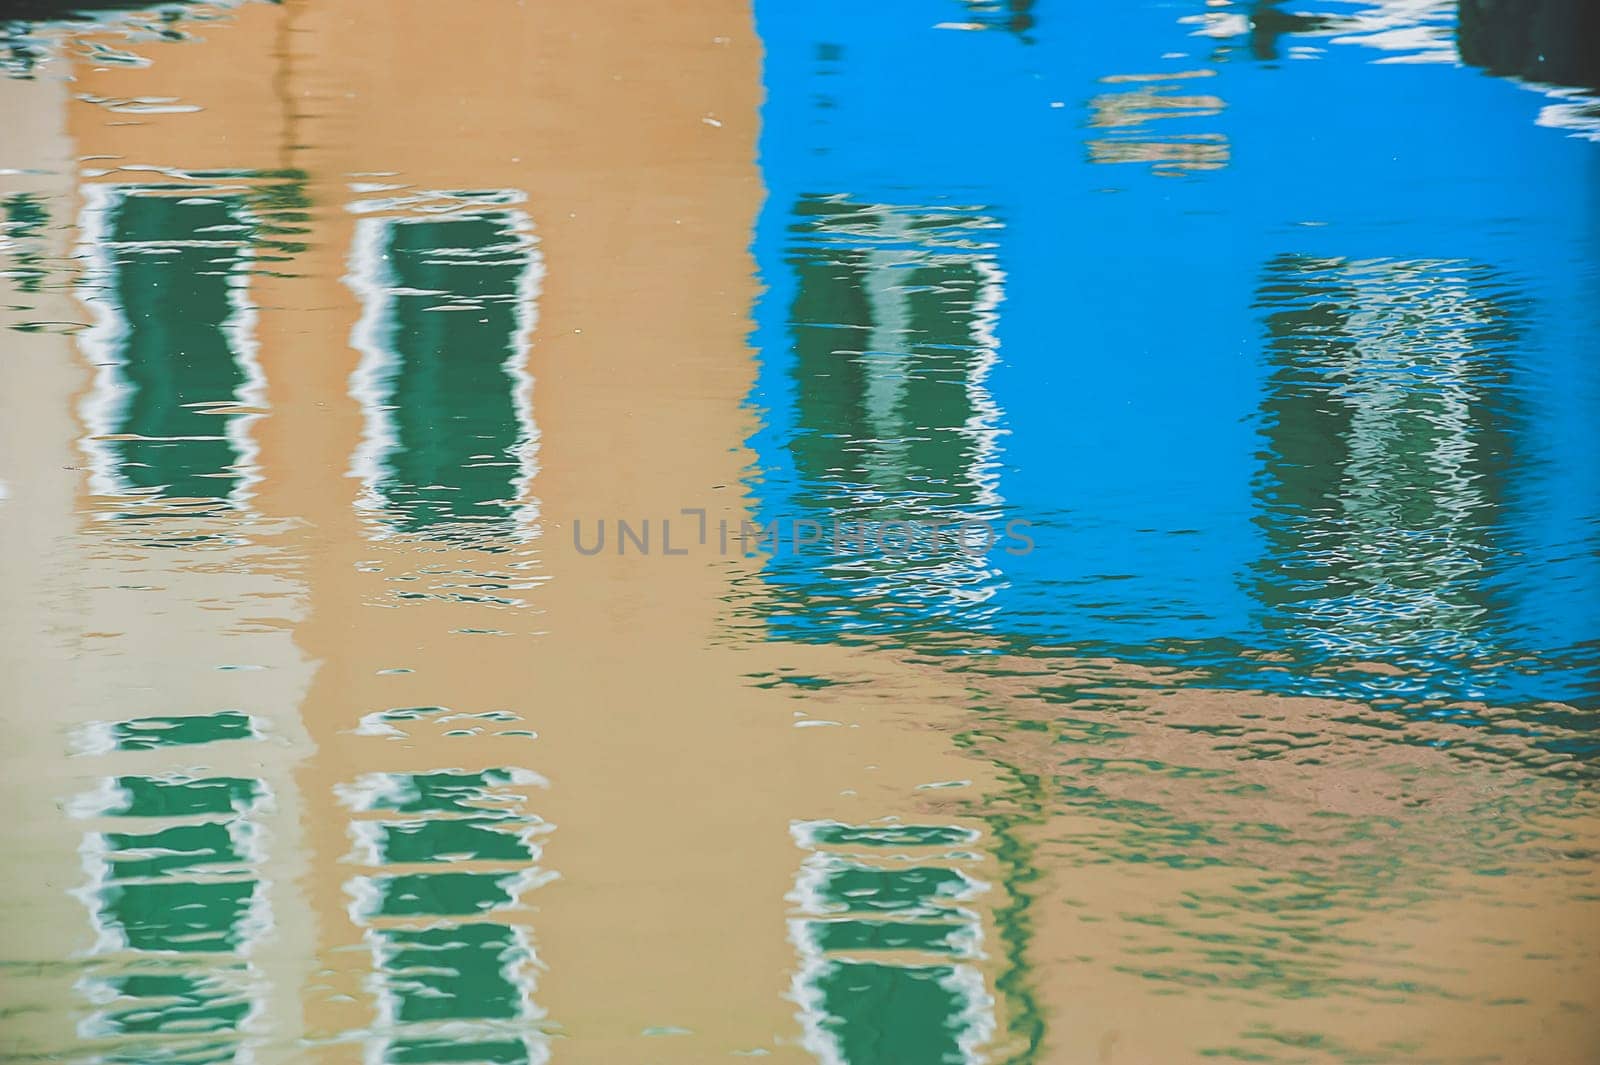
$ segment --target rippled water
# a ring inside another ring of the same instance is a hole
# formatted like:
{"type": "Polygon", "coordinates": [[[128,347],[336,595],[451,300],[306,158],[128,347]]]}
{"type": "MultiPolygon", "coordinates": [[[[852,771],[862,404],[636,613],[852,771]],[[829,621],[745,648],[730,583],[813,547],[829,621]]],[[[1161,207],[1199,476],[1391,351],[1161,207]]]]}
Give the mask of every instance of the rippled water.
{"type": "Polygon", "coordinates": [[[698,1063],[738,1056],[832,1063],[1587,1062],[1600,1058],[1600,816],[1592,715],[1600,705],[1600,120],[1590,7],[1403,0],[824,3],[625,6],[329,0],[157,5],[27,0],[0,8],[0,615],[6,745],[0,1060],[125,1063],[698,1063]]]}

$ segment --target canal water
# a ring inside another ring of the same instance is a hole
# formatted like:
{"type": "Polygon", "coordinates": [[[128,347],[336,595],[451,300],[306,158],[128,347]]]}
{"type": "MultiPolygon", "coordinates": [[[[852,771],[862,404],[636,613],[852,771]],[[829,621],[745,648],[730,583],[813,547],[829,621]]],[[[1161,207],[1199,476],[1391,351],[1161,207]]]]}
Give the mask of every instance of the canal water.
{"type": "Polygon", "coordinates": [[[0,782],[0,1061],[161,1065],[815,1062],[855,1065],[1249,1062],[1584,1063],[1600,1060],[1600,384],[1600,116],[1587,7],[1550,1],[1539,24],[1478,0],[1235,0],[588,3],[313,0],[156,5],[17,0],[0,7],[0,688],[7,760],[0,782]]]}

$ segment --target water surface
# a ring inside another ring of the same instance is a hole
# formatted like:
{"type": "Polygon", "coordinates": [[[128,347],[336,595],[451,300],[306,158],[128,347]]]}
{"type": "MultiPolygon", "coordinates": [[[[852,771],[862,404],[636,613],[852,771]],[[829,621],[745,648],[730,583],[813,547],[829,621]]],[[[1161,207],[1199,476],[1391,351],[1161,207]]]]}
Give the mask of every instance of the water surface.
{"type": "Polygon", "coordinates": [[[25,3],[0,19],[0,396],[0,570],[7,749],[0,1060],[138,1063],[693,1063],[747,1056],[798,1062],[1591,1062],[1600,1052],[1594,711],[1600,694],[1600,392],[1596,110],[1580,5],[1547,5],[1571,30],[1546,42],[1478,3],[1004,3],[569,5],[288,0],[213,4],[25,3]],[[1030,538],[832,547],[834,524],[968,521],[1030,538]],[[797,546],[797,520],[827,532],[797,546]]]}

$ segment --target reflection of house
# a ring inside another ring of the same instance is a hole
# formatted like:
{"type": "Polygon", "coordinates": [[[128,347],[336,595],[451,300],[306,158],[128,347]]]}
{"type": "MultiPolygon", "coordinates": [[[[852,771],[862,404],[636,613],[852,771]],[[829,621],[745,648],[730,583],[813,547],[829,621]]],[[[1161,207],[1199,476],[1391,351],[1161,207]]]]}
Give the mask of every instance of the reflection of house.
{"type": "Polygon", "coordinates": [[[525,214],[500,204],[516,201],[509,193],[441,193],[410,198],[408,213],[369,214],[358,222],[349,278],[364,306],[352,343],[363,355],[351,389],[363,406],[368,427],[355,466],[366,488],[365,505],[380,512],[385,526],[395,531],[466,535],[485,526],[527,526],[535,509],[523,501],[532,478],[536,432],[531,411],[531,381],[525,369],[541,266],[525,214]],[[430,199],[454,209],[444,214],[430,199]]]}
{"type": "Polygon", "coordinates": [[[982,925],[978,915],[964,905],[985,890],[950,849],[972,846],[978,833],[957,825],[848,825],[835,822],[799,822],[791,829],[797,844],[809,851],[791,898],[796,908],[790,933],[800,957],[793,988],[808,1049],[825,1065],[873,1065],[976,1062],[995,1031],[994,1002],[983,975],[971,962],[980,955],[982,925]]]}
{"type": "Polygon", "coordinates": [[[1486,581],[1496,560],[1496,520],[1504,502],[1503,471],[1510,460],[1511,394],[1506,387],[1506,353],[1514,335],[1491,274],[1473,264],[1453,261],[1370,262],[1285,256],[1270,262],[1259,295],[1267,326],[1272,370],[1264,413],[1267,448],[1258,493],[1269,548],[1256,585],[1272,626],[1324,653],[1383,659],[1420,640],[1453,642],[1458,653],[1479,653],[1488,616],[1486,581]]]}
{"type": "MultiPolygon", "coordinates": [[[[303,172],[304,247],[270,267],[258,232],[245,271],[267,412],[212,408],[211,421],[248,420],[254,481],[237,539],[203,556],[71,533],[84,509],[69,418],[48,473],[67,486],[51,541],[120,553],[95,584],[152,586],[116,595],[154,617],[148,625],[104,610],[105,592],[68,617],[76,677],[131,673],[152,697],[136,714],[188,717],[239,705],[263,735],[153,750],[109,751],[73,765],[142,793],[172,783],[189,814],[155,815],[125,835],[273,817],[235,847],[249,868],[198,859],[223,846],[213,827],[163,838],[186,862],[180,881],[258,882],[279,925],[265,938],[239,937],[264,1008],[240,1012],[221,982],[120,984],[124,1000],[107,1001],[104,981],[54,1006],[63,1015],[125,1013],[166,994],[173,1017],[190,1010],[238,1060],[429,1060],[474,1047],[481,1057],[537,1058],[546,1009],[578,1052],[602,1061],[635,1058],[646,1026],[674,1026],[687,1034],[647,1042],[651,1060],[689,1064],[757,1048],[799,1059],[788,1002],[784,894],[793,884],[793,849],[779,827],[861,782],[859,765],[894,742],[885,810],[917,782],[958,776],[945,732],[904,733],[868,719],[857,729],[794,729],[784,696],[748,687],[755,654],[711,648],[734,583],[758,565],[659,565],[660,559],[581,558],[555,536],[490,555],[461,519],[485,509],[495,538],[532,507],[512,492],[532,470],[526,380],[539,377],[540,509],[565,519],[723,505],[735,523],[748,511],[737,486],[753,418],[740,406],[754,373],[745,340],[753,288],[747,240],[762,189],[753,156],[760,53],[740,3],[639,10],[620,22],[607,7],[464,7],[443,35],[436,5],[399,0],[376,22],[341,0],[243,6],[196,41],[139,42],[149,66],[75,66],[72,157],[104,156],[81,186],[129,181],[119,161],[159,164],[204,199],[236,183],[265,191],[276,173],[303,172]],[[524,895],[544,867],[527,804],[491,802],[530,764],[551,774],[536,814],[554,824],[548,863],[565,877],[524,895]],[[398,204],[348,211],[414,190],[523,189],[527,200],[438,213],[398,204]],[[467,456],[490,456],[482,469],[450,469],[458,440],[432,440],[423,421],[384,423],[388,405],[486,428],[467,456]],[[540,301],[541,343],[509,367],[527,326],[505,295],[536,278],[541,255],[551,267],[540,301]],[[418,380],[464,350],[484,356],[438,394],[417,394],[418,380]],[[105,101],[191,99],[199,109],[128,116],[105,101]],[[419,572],[446,569],[459,594],[411,597],[419,572]],[[399,253],[381,270],[360,256],[374,246],[399,253]],[[219,663],[265,664],[263,672],[221,672],[219,663]],[[448,702],[471,722],[419,709],[448,702]],[[707,944],[736,943],[738,965],[707,944]],[[451,384],[482,386],[470,405],[451,384]],[[165,563],[160,582],[131,575],[165,563]],[[452,788],[466,809],[442,810],[452,788]]],[[[75,875],[83,836],[123,833],[119,822],[46,823],[75,875]]],[[[131,717],[102,682],[74,704],[94,719],[131,717]]],[[[25,677],[30,693],[61,684],[57,658],[25,677]]],[[[51,583],[21,576],[28,602],[49,613],[51,583]]],[[[149,858],[115,841],[90,846],[124,864],[149,858]]],[[[29,742],[52,770],[59,745],[46,734],[29,742]]],[[[62,926],[92,933],[77,902],[62,926]]],[[[946,278],[955,289],[980,283],[977,269],[946,278]]]]}

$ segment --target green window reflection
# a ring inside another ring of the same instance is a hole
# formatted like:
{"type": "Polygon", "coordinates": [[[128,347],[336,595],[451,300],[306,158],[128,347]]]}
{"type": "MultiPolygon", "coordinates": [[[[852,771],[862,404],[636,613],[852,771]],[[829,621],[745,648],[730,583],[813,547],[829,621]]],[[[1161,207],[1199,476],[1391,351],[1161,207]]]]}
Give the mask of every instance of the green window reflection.
{"type": "Polygon", "coordinates": [[[375,916],[392,917],[421,916],[463,916],[509,907],[516,902],[518,874],[462,873],[409,874],[375,878],[368,882],[374,895],[369,912],[375,916]]]}
{"type": "Polygon", "coordinates": [[[906,518],[931,517],[934,507],[966,507],[993,502],[993,455],[998,415],[983,383],[995,356],[992,327],[1002,281],[987,234],[998,223],[970,212],[863,205],[838,197],[805,197],[795,206],[791,257],[798,288],[791,312],[797,425],[791,448],[797,474],[819,497],[816,503],[834,506],[861,499],[888,504],[906,518]]]}
{"type": "Polygon", "coordinates": [[[529,954],[514,929],[499,924],[470,924],[414,930],[387,930],[381,933],[380,962],[388,977],[386,989],[393,996],[391,1020],[401,1023],[470,1019],[483,1020],[510,1020],[523,1016],[526,1010],[525,989],[518,984],[517,969],[529,954]]]}
{"type": "Polygon", "coordinates": [[[542,778],[527,770],[508,768],[492,768],[476,771],[443,770],[421,773],[376,773],[364,775],[352,785],[341,789],[344,801],[354,809],[364,811],[386,811],[409,814],[466,814],[511,816],[510,806],[520,803],[525,795],[509,789],[544,785],[542,778]]]}
{"type": "Polygon", "coordinates": [[[978,888],[971,878],[958,870],[944,867],[880,867],[837,858],[812,864],[807,886],[812,898],[811,905],[819,912],[870,912],[903,914],[913,916],[933,916],[945,912],[947,901],[969,898],[978,892],[978,888]]]}
{"type": "Polygon", "coordinates": [[[897,951],[901,950],[946,955],[961,955],[971,948],[968,926],[960,924],[889,921],[830,920],[809,922],[804,930],[819,952],[897,951]]]}
{"type": "MultiPolygon", "coordinates": [[[[265,862],[258,826],[246,816],[264,807],[270,797],[264,781],[235,777],[198,778],[179,773],[109,777],[70,804],[74,816],[109,820],[85,836],[81,848],[88,884],[82,891],[97,939],[78,988],[91,1007],[79,1028],[84,1037],[107,1040],[96,1059],[111,1062],[235,1062],[244,1051],[247,1026],[261,1012],[262,978],[246,959],[252,945],[272,928],[265,881],[258,874],[265,862]]],[[[178,758],[193,758],[195,744],[254,736],[248,716],[231,710],[220,715],[144,718],[96,727],[102,741],[93,753],[134,750],[140,758],[158,757],[170,747],[178,758]]]]}
{"type": "Polygon", "coordinates": [[[947,846],[972,844],[980,835],[974,830],[948,825],[912,825],[898,824],[857,826],[834,822],[818,822],[807,825],[806,838],[815,845],[870,847],[947,846]]]}
{"type": "Polygon", "coordinates": [[[352,920],[365,927],[371,950],[378,1009],[372,1060],[388,1065],[457,1062],[544,1062],[549,1055],[535,999],[537,962],[527,927],[515,921],[526,910],[522,896],[551,877],[536,864],[542,853],[537,839],[552,826],[529,811],[527,789],[545,782],[530,770],[494,768],[472,771],[445,769],[419,773],[370,773],[338,791],[344,804],[360,815],[349,824],[355,846],[351,861],[369,870],[347,882],[352,920]],[[440,869],[456,863],[471,863],[471,870],[440,869]]]}
{"type": "Polygon", "coordinates": [[[125,776],[109,779],[99,792],[86,798],[83,808],[85,816],[165,818],[245,812],[257,806],[265,798],[265,789],[260,780],[234,777],[192,778],[180,775],[163,777],[145,776],[125,776]]]}
{"type": "Polygon", "coordinates": [[[1003,577],[993,539],[1004,524],[999,443],[1005,426],[988,384],[998,358],[997,328],[1005,281],[999,258],[1000,221],[983,207],[869,203],[841,195],[802,195],[793,204],[785,241],[789,358],[768,361],[759,390],[770,407],[757,445],[764,455],[759,521],[813,517],[835,550],[774,556],[765,567],[770,617],[803,630],[826,625],[904,631],[914,619],[931,615],[977,624],[1003,577]],[[860,530],[872,525],[899,546],[887,550],[864,542],[860,530]]]}
{"type": "Polygon", "coordinates": [[[816,1016],[811,1034],[819,1047],[827,1048],[819,1055],[824,1061],[862,1065],[956,1065],[977,1060],[972,1053],[971,1031],[983,1023],[984,1017],[974,1002],[981,1000],[982,988],[968,986],[970,971],[951,966],[917,966],[832,960],[820,963],[806,978],[807,1004],[816,1016]]]}
{"type": "Polygon", "coordinates": [[[111,833],[92,838],[85,855],[94,887],[88,895],[97,936],[96,959],[79,988],[95,1008],[82,1022],[84,1035],[118,1040],[104,1061],[233,1061],[247,1020],[259,1012],[260,979],[240,956],[270,924],[262,885],[249,875],[236,833],[209,825],[168,826],[149,833],[111,833]]]}
{"type": "Polygon", "coordinates": [[[188,825],[175,825],[144,833],[124,832],[104,833],[99,837],[108,855],[109,877],[118,880],[161,877],[192,871],[214,872],[210,867],[238,867],[247,860],[250,838],[247,823],[236,821],[229,823],[214,822],[188,825]]]}
{"type": "Polygon", "coordinates": [[[117,882],[101,890],[98,901],[98,914],[103,932],[111,932],[128,950],[186,953],[233,952],[239,950],[248,934],[247,922],[258,902],[257,884],[253,881],[117,882]]]}
{"type": "Polygon", "coordinates": [[[237,504],[252,463],[247,406],[258,401],[262,380],[253,356],[252,311],[246,293],[252,223],[242,195],[182,185],[86,186],[84,297],[95,319],[82,342],[97,371],[85,409],[94,493],[146,500],[237,504]]]}
{"type": "Polygon", "coordinates": [[[366,431],[354,465],[365,486],[363,505],[376,512],[386,532],[477,542],[527,533],[536,511],[526,495],[534,472],[537,431],[532,418],[532,383],[525,368],[542,266],[526,215],[510,210],[469,210],[443,215],[369,217],[359,221],[349,279],[364,307],[352,342],[362,355],[351,389],[365,411],[366,431]]]}
{"type": "Polygon", "coordinates": [[[791,827],[795,840],[809,852],[790,898],[796,904],[789,931],[800,958],[793,987],[808,1050],[827,1065],[919,1065],[975,1062],[994,1030],[993,999],[974,964],[982,936],[979,917],[964,905],[982,894],[984,886],[960,867],[971,853],[946,849],[975,842],[976,832],[957,825],[849,825],[836,822],[801,822],[791,827]]]}
{"type": "MultiPolygon", "coordinates": [[[[40,292],[42,283],[47,276],[42,238],[49,224],[49,215],[44,200],[32,193],[17,193],[0,199],[0,250],[5,251],[11,263],[6,272],[20,294],[35,294],[40,292]]],[[[26,330],[32,327],[16,327],[26,330]]]]}
{"type": "Polygon", "coordinates": [[[1481,265],[1458,261],[1359,261],[1286,255],[1269,262],[1257,299],[1264,312],[1272,371],[1263,408],[1264,464],[1257,483],[1258,514],[1269,547],[1254,585],[1270,624],[1311,653],[1358,659],[1389,660],[1424,638],[1466,657],[1491,654],[1489,583],[1503,548],[1499,519],[1507,500],[1506,472],[1514,457],[1517,411],[1507,361],[1516,339],[1516,294],[1481,265]]]}
{"type": "Polygon", "coordinates": [[[458,818],[394,823],[363,823],[357,827],[369,830],[373,864],[435,863],[457,861],[476,861],[531,862],[539,855],[525,832],[503,826],[495,821],[478,818],[458,818]]]}

